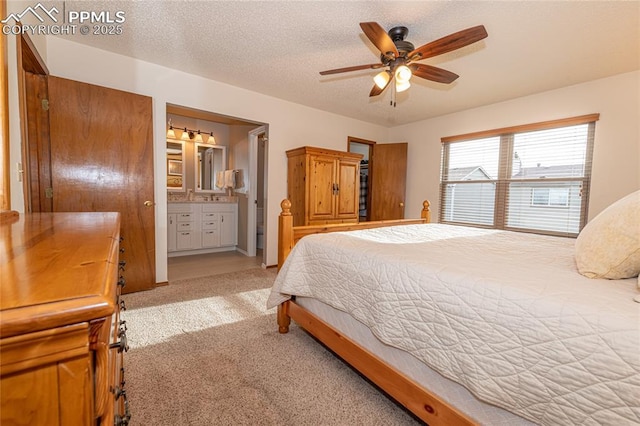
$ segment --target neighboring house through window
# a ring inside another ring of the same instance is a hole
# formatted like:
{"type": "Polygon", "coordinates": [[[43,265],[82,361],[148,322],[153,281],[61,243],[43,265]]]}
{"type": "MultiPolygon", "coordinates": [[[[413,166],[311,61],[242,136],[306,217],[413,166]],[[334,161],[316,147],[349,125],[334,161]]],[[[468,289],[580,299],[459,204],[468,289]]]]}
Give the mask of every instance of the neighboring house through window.
{"type": "Polygon", "coordinates": [[[440,222],[568,236],[576,236],[586,222],[595,124],[598,114],[451,137],[443,138],[440,222]]]}

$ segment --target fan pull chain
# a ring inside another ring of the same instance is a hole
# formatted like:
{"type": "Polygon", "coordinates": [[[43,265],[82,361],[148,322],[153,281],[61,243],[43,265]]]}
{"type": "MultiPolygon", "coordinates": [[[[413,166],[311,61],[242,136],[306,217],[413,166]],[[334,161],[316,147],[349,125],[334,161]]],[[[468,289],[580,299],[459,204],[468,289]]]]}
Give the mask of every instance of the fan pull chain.
{"type": "Polygon", "coordinates": [[[391,95],[390,106],[396,107],[396,89],[395,84],[393,84],[391,90],[391,95]]]}

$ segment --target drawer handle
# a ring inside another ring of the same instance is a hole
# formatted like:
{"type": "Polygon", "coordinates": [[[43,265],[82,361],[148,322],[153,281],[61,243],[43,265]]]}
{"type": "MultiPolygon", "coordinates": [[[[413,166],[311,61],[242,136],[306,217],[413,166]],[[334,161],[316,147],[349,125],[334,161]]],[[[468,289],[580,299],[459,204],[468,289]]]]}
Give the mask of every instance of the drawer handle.
{"type": "Polygon", "coordinates": [[[121,387],[116,387],[115,392],[115,400],[117,401],[121,396],[125,399],[127,398],[126,395],[126,390],[121,387]]]}
{"type": "Polygon", "coordinates": [[[126,391],[117,389],[116,394],[116,400],[121,396],[123,397],[124,401],[125,412],[124,415],[116,414],[114,417],[114,426],[127,426],[129,423],[131,418],[131,414],[126,393],[126,391]]]}
{"type": "Polygon", "coordinates": [[[128,352],[129,348],[127,341],[126,333],[125,332],[121,330],[121,333],[119,333],[120,341],[110,344],[109,347],[111,349],[117,349],[118,353],[124,352],[128,352]]]}

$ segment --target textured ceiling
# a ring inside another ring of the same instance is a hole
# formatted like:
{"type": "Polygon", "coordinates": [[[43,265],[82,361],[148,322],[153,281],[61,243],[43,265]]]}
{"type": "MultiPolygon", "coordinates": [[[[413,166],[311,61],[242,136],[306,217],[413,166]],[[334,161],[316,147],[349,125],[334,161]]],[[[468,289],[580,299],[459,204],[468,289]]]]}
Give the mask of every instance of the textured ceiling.
{"type": "Polygon", "coordinates": [[[640,69],[640,1],[560,1],[438,1],[416,2],[376,1],[354,2],[302,1],[230,2],[208,1],[66,1],[66,9],[125,11],[124,35],[116,36],[71,36],[72,40],[315,108],[387,126],[398,125],[630,71],[640,69]],[[375,98],[368,98],[375,69],[320,77],[318,71],[377,62],[379,54],[362,32],[358,24],[367,21],[377,21],[385,30],[400,24],[409,28],[407,40],[418,46],[463,29],[481,24],[487,28],[488,38],[459,50],[422,61],[459,74],[461,78],[449,85],[428,82],[414,77],[409,91],[397,95],[397,107],[390,107],[391,90],[375,98]]]}

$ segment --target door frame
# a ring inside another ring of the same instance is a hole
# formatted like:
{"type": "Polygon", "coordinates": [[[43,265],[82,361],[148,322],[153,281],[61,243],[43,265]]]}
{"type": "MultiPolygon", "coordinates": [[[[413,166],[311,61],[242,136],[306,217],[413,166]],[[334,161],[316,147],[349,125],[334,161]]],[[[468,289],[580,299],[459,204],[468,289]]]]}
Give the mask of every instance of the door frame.
{"type": "MultiPolygon", "coordinates": [[[[38,118],[31,115],[27,106],[31,94],[27,94],[26,72],[45,77],[49,75],[49,71],[45,63],[28,34],[24,33],[17,36],[16,43],[19,113],[21,128],[21,167],[18,172],[22,178],[23,187],[24,211],[29,213],[34,212],[35,203],[35,212],[46,211],[51,211],[50,203],[46,206],[41,206],[39,200],[45,198],[44,189],[51,186],[51,179],[50,166],[34,168],[30,166],[31,161],[30,152],[38,151],[41,157],[37,159],[38,163],[50,163],[50,144],[48,130],[42,128],[43,132],[34,132],[36,137],[32,139],[29,135],[30,125],[38,122],[38,118]],[[39,194],[32,193],[32,184],[37,186],[39,194]]],[[[47,111],[43,111],[42,116],[48,116],[47,111]]]]}
{"type": "Polygon", "coordinates": [[[375,141],[368,140],[356,137],[348,136],[347,141],[347,151],[351,153],[351,143],[355,143],[369,146],[368,162],[368,182],[369,188],[367,192],[366,203],[367,209],[367,213],[365,217],[365,221],[370,221],[371,209],[372,205],[371,204],[372,199],[370,194],[372,193],[371,189],[373,170],[372,166],[371,161],[373,154],[374,145],[376,145],[375,141]]]}
{"type": "MultiPolygon", "coordinates": [[[[257,201],[258,169],[257,165],[258,161],[258,139],[261,134],[268,136],[268,125],[262,125],[248,132],[249,148],[249,183],[247,215],[247,255],[255,258],[257,250],[257,201]]],[[[266,190],[267,186],[268,142],[268,137],[266,141],[264,153],[264,174],[263,178],[264,186],[264,206],[266,206],[267,194],[266,190]]],[[[267,245],[267,229],[265,225],[263,234],[265,248],[267,245]]],[[[262,267],[266,265],[265,261],[266,249],[263,249],[262,267]]],[[[267,224],[267,212],[264,211],[263,225],[267,224]]]]}

